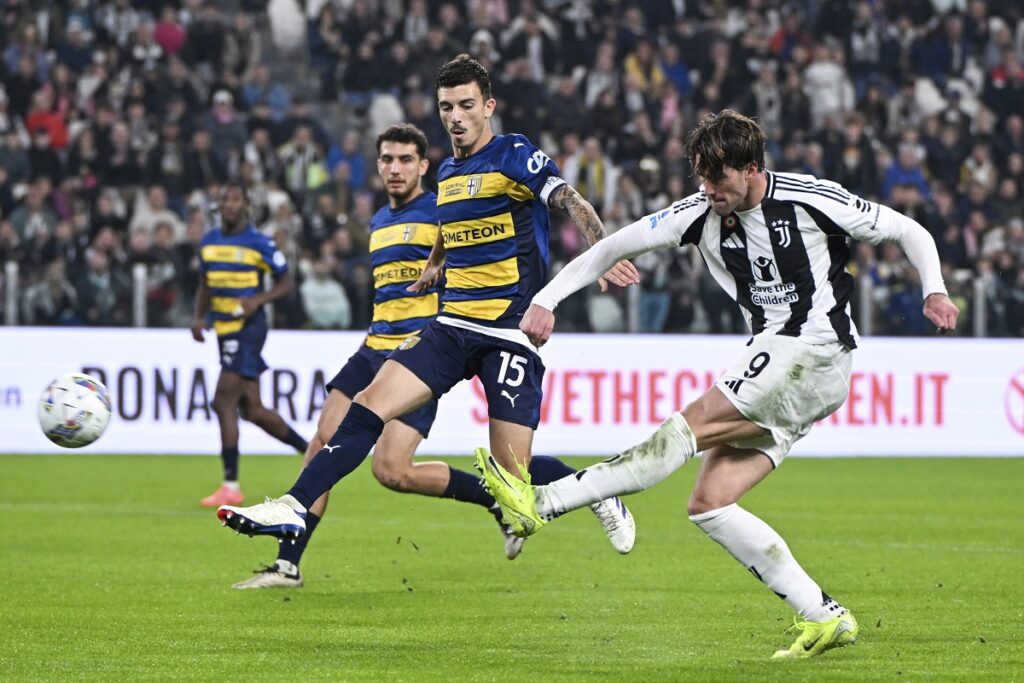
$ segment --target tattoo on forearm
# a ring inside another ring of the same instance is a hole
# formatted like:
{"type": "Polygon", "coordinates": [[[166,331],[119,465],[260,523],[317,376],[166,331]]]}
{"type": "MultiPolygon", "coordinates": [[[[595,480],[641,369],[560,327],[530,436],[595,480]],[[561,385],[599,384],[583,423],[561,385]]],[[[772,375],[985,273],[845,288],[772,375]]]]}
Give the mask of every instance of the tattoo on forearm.
{"type": "Polygon", "coordinates": [[[559,187],[552,194],[550,204],[554,207],[566,211],[577,226],[581,234],[590,247],[605,236],[604,227],[593,206],[572,187],[567,184],[559,187]]]}

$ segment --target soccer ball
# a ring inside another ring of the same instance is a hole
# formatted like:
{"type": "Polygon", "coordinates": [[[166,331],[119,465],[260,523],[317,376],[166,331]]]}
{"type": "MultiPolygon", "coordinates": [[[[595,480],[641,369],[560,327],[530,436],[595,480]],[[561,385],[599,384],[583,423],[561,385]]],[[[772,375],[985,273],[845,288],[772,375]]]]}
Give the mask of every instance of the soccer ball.
{"type": "Polygon", "coordinates": [[[111,403],[107,389],[101,382],[91,376],[79,373],[68,373],[56,379],[44,390],[39,403],[38,417],[42,432],[54,443],[65,448],[80,448],[93,442],[101,436],[108,425],[111,415],[111,403]]]}

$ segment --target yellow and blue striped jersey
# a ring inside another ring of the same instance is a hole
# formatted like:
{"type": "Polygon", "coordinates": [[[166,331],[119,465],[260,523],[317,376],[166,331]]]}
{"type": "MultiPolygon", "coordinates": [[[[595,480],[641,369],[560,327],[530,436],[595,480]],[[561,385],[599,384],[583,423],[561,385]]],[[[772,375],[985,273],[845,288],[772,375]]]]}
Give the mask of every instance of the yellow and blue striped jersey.
{"type": "Polygon", "coordinates": [[[237,234],[227,235],[219,228],[214,228],[205,234],[200,244],[200,270],[210,294],[209,318],[217,335],[231,335],[250,328],[266,328],[265,312],[261,308],[246,319],[238,317],[239,300],[260,293],[263,287],[263,275],[268,272],[277,277],[287,273],[288,265],[283,253],[279,250],[274,240],[256,230],[251,224],[237,234]]]}
{"type": "Polygon", "coordinates": [[[441,315],[464,320],[489,327],[516,328],[532,297],[546,283],[549,257],[549,224],[546,202],[551,192],[564,183],[555,164],[523,135],[509,134],[494,137],[483,149],[464,159],[448,158],[440,166],[438,172],[438,213],[446,254],[445,273],[446,281],[441,300],[441,315]]]}
{"type": "Polygon", "coordinates": [[[372,322],[365,343],[370,349],[387,352],[395,348],[406,338],[422,329],[438,312],[438,293],[436,288],[417,293],[409,293],[405,288],[420,277],[437,236],[438,227],[437,196],[429,192],[396,209],[386,205],[375,213],[370,222],[370,239],[369,246],[375,292],[372,322]]]}

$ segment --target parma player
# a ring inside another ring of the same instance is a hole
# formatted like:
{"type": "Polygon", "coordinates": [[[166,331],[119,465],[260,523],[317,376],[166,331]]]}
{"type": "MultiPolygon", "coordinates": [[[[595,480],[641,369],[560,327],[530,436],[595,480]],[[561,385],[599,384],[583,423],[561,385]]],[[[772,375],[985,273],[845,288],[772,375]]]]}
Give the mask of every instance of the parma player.
{"type": "Polygon", "coordinates": [[[195,318],[191,328],[193,339],[204,342],[204,330],[212,326],[218,341],[221,369],[212,403],[220,428],[223,483],[215,492],[200,501],[200,505],[216,507],[227,504],[240,504],[244,498],[238,482],[239,452],[239,415],[301,453],[307,449],[307,442],[288,425],[278,413],[265,407],[260,398],[258,378],[267,367],[261,354],[268,332],[268,323],[264,305],[287,295],[294,289],[294,281],[289,272],[286,259],[273,240],[264,235],[248,222],[246,194],[239,184],[227,184],[223,191],[220,204],[221,227],[207,231],[200,244],[200,280],[196,299],[195,318]],[[275,279],[269,291],[264,289],[264,275],[270,273],[275,279]]]}
{"type": "MultiPolygon", "coordinates": [[[[430,286],[411,293],[407,288],[420,277],[438,233],[437,195],[423,190],[422,179],[428,168],[426,136],[411,124],[395,124],[384,131],[377,139],[377,169],[388,196],[388,203],[371,218],[369,248],[373,269],[375,292],[373,319],[364,343],[327,385],[328,393],[319,418],[317,432],[307,448],[306,465],[336,432],[356,395],[368,386],[391,352],[405,340],[420,331],[438,312],[438,287],[430,286]]],[[[375,478],[388,489],[479,503],[495,516],[504,535],[506,556],[513,560],[521,550],[523,541],[500,522],[500,508],[482,486],[478,476],[440,462],[412,462],[419,443],[427,438],[437,410],[437,400],[433,398],[429,402],[387,423],[373,450],[372,469],[375,478]]],[[[237,589],[303,586],[299,565],[311,536],[324,515],[329,493],[325,493],[307,510],[305,533],[294,543],[280,543],[275,563],[257,571],[253,577],[233,585],[237,589]]],[[[552,481],[574,470],[552,458],[539,457],[530,462],[534,481],[552,481]]],[[[616,503],[612,500],[596,507],[600,518],[617,522],[617,515],[605,508],[616,503]]]]}
{"type": "MultiPolygon", "coordinates": [[[[544,366],[535,348],[517,326],[530,300],[546,280],[548,267],[548,206],[566,210],[591,245],[603,237],[603,228],[592,207],[560,177],[554,163],[525,137],[518,135],[495,136],[489,122],[495,105],[486,69],[465,54],[443,65],[435,82],[440,116],[450,136],[455,154],[439,167],[437,204],[440,231],[420,277],[408,289],[419,293],[435,285],[444,268],[445,282],[438,317],[397,346],[368,387],[356,394],[342,423],[285,496],[247,509],[224,505],[217,514],[233,528],[252,534],[266,534],[288,538],[303,535],[310,510],[318,499],[362,462],[388,422],[439,398],[463,379],[480,378],[488,400],[490,448],[510,467],[515,463],[528,471],[533,435],[539,421],[544,366]]],[[[593,501],[614,545],[623,553],[631,549],[636,533],[632,517],[619,500],[593,501]]],[[[461,489],[452,496],[487,504],[491,499],[473,477],[455,485],[461,489]]],[[[614,265],[605,277],[621,286],[638,281],[633,265],[626,262],[614,265]]]]}
{"type": "MultiPolygon", "coordinates": [[[[596,279],[609,264],[655,249],[692,245],[699,249],[713,277],[741,306],[754,333],[735,362],[708,392],[664,422],[650,439],[621,454],[553,484],[532,489],[503,474],[494,460],[478,458],[488,483],[519,533],[529,534],[559,515],[608,496],[632,493],[652,487],[703,450],[700,468],[688,505],[689,519],[791,607],[799,615],[792,630],[799,634],[790,647],[775,652],[776,659],[805,658],[854,642],[860,629],[852,614],[822,590],[795,559],[784,539],[765,522],[738,504],[741,497],[779,466],[795,442],[807,434],[813,424],[837,410],[847,398],[857,332],[849,313],[854,280],[846,270],[849,237],[876,245],[884,240],[899,243],[921,276],[924,294],[923,313],[940,331],[954,329],[959,311],[947,296],[934,239],[919,223],[889,208],[857,197],[835,183],[804,175],[771,172],[764,169],[765,134],[753,120],[728,109],[703,119],[687,138],[687,154],[703,182],[699,192],[627,226],[568,264],[535,298],[520,327],[539,346],[551,336],[556,305],[570,294],[596,279]]],[[[835,499],[832,514],[844,514],[841,497],[835,499]]],[[[827,513],[821,527],[827,534],[827,513]]]]}

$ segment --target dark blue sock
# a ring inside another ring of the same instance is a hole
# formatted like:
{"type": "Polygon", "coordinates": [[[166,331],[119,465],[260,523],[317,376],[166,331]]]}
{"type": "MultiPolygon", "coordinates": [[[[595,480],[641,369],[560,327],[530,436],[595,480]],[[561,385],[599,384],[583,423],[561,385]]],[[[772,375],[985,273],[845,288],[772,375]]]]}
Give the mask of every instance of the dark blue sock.
{"type": "Polygon", "coordinates": [[[312,513],[307,513],[305,520],[306,528],[304,534],[292,544],[286,541],[279,544],[279,551],[277,559],[287,561],[298,566],[302,556],[314,531],[321,520],[321,518],[312,513]]]}
{"type": "Polygon", "coordinates": [[[288,426],[288,430],[285,436],[279,438],[280,441],[292,447],[297,451],[304,454],[308,446],[308,442],[292,428],[288,426]]]}
{"type": "Polygon", "coordinates": [[[576,470],[556,458],[549,456],[533,456],[529,468],[529,472],[531,476],[531,480],[534,485],[541,485],[550,483],[569,475],[574,474],[576,470]]]}
{"type": "Polygon", "coordinates": [[[466,471],[450,467],[450,477],[448,485],[442,497],[479,504],[486,508],[490,508],[495,505],[495,500],[484,488],[482,479],[477,476],[466,471]]]}
{"type": "Polygon", "coordinates": [[[237,447],[231,448],[222,448],[221,455],[224,473],[224,481],[238,481],[239,457],[239,451],[237,447]]]}
{"type": "Polygon", "coordinates": [[[365,459],[383,431],[384,423],[374,412],[357,403],[353,402],[339,428],[325,447],[318,452],[303,471],[297,481],[288,493],[298,500],[307,509],[322,495],[327,492],[339,481],[357,468],[365,459]]]}

